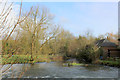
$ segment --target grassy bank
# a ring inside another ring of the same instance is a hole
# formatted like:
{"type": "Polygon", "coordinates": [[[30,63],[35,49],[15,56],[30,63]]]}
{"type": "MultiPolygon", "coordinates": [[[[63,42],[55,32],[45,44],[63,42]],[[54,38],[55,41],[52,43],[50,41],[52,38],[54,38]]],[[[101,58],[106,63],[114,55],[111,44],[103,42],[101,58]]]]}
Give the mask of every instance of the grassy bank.
{"type": "Polygon", "coordinates": [[[75,66],[76,65],[85,65],[82,63],[71,63],[71,65],[75,66]]]}
{"type": "Polygon", "coordinates": [[[116,67],[120,67],[120,60],[113,61],[111,60],[100,60],[99,59],[98,64],[100,64],[108,66],[116,67]]]}
{"type": "Polygon", "coordinates": [[[62,57],[61,56],[57,56],[43,55],[37,55],[33,56],[33,61],[30,61],[31,57],[30,55],[14,55],[9,57],[8,55],[3,55],[2,60],[0,62],[2,64],[12,64],[25,63],[32,63],[41,62],[45,62],[58,61],[62,61],[62,57]]]}
{"type": "MultiPolygon", "coordinates": [[[[114,67],[119,67],[120,69],[120,61],[110,61],[104,60],[100,60],[96,63],[90,63],[93,64],[98,65],[102,65],[114,67]]],[[[89,66],[89,64],[83,63],[67,63],[68,66],[74,66],[78,65],[83,66],[87,66],[85,67],[89,66]]]]}
{"type": "MultiPolygon", "coordinates": [[[[7,55],[3,55],[2,58],[2,60],[0,60],[0,64],[14,64],[25,63],[29,63],[44,62],[59,61],[63,61],[63,57],[62,56],[58,56],[44,55],[37,55],[33,56],[33,59],[35,60],[31,61],[30,62],[31,56],[29,55],[18,55],[10,56],[10,57],[7,55]]],[[[105,65],[115,67],[120,67],[120,59],[113,60],[115,59],[111,58],[109,59],[103,60],[99,60],[94,64],[98,64],[105,65]]],[[[67,64],[72,66],[77,65],[87,65],[82,63],[78,63],[72,62],[74,63],[67,63],[67,64]]]]}

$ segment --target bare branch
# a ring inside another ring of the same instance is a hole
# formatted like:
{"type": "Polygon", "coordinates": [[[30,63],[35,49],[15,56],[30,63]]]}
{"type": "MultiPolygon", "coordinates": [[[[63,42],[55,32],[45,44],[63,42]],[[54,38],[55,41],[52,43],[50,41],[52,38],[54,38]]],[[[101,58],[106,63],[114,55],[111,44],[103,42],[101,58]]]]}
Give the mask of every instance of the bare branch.
{"type": "Polygon", "coordinates": [[[30,14],[32,10],[33,7],[32,7],[29,12],[28,14],[25,18],[18,22],[19,23],[23,22],[30,14]]]}
{"type": "Polygon", "coordinates": [[[7,15],[7,13],[10,9],[13,4],[12,2],[8,8],[7,8],[5,12],[4,11],[6,4],[5,5],[3,11],[0,16],[5,16],[6,13],[7,15]],[[3,12],[4,12],[4,13],[3,14],[3,12]]]}

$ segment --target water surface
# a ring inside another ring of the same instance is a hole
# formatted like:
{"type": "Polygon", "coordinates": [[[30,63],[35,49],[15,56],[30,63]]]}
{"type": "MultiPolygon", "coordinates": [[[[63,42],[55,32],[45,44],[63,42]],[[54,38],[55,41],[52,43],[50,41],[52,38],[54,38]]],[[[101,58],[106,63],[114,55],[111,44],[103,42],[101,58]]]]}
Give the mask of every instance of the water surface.
{"type": "MultiPolygon", "coordinates": [[[[22,76],[22,78],[117,78],[118,76],[118,68],[105,66],[95,65],[97,66],[93,65],[89,66],[90,67],[80,66],[73,66],[67,67],[69,66],[64,66],[60,63],[53,62],[49,63],[44,62],[42,63],[37,63],[33,65],[29,64],[15,64],[11,67],[13,68],[10,68],[8,72],[1,77],[6,78],[18,78],[20,76],[21,72],[25,72],[24,73],[22,76]],[[26,68],[26,72],[25,70],[26,68]]],[[[6,64],[5,66],[7,66],[6,64]]]]}

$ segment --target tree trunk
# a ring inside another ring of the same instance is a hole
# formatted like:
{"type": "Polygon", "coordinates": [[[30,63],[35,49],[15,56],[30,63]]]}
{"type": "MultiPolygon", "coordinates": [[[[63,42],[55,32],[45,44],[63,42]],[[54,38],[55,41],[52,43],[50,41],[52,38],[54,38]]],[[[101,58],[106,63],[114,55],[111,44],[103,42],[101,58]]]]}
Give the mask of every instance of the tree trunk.
{"type": "Polygon", "coordinates": [[[33,56],[34,44],[34,36],[32,34],[32,38],[31,49],[31,57],[30,61],[33,61],[33,56]]]}

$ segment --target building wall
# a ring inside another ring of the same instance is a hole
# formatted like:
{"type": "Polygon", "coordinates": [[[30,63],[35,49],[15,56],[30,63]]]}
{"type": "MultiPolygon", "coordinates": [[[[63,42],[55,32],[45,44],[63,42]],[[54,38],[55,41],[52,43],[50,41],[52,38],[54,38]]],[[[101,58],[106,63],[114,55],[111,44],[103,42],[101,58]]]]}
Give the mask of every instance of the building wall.
{"type": "Polygon", "coordinates": [[[120,48],[120,40],[118,43],[118,48],[120,48]]]}
{"type": "Polygon", "coordinates": [[[111,57],[120,57],[120,51],[111,51],[111,57]]]}
{"type": "MultiPolygon", "coordinates": [[[[103,54],[105,58],[107,57],[108,53],[108,49],[116,49],[116,47],[102,47],[103,51],[103,54]]],[[[110,51],[110,56],[113,57],[120,57],[120,51],[110,51]]]]}

